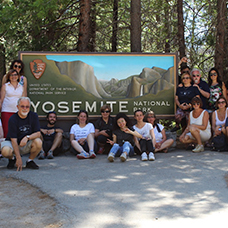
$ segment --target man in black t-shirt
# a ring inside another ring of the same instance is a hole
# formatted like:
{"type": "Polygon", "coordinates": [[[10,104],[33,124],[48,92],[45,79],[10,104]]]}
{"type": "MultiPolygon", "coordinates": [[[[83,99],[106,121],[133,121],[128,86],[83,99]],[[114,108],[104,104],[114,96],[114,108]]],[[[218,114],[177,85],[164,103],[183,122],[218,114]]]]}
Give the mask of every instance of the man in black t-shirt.
{"type": "Polygon", "coordinates": [[[57,120],[57,116],[55,112],[53,111],[52,111],[47,114],[47,118],[48,124],[45,126],[41,128],[42,137],[43,143],[43,147],[39,154],[38,159],[44,159],[47,153],[47,158],[50,159],[52,159],[61,152],[62,136],[63,130],[55,126],[57,120]]]}
{"type": "Polygon", "coordinates": [[[12,115],[9,120],[8,127],[8,133],[5,141],[1,143],[2,156],[8,158],[9,162],[6,168],[11,169],[15,167],[15,163],[17,167],[17,171],[21,171],[23,163],[20,155],[30,153],[29,159],[26,163],[26,168],[35,169],[39,169],[39,166],[33,161],[37,155],[40,151],[42,146],[42,142],[40,138],[40,127],[39,122],[38,115],[30,110],[31,100],[27,97],[19,97],[17,108],[18,108],[18,112],[12,115]]]}

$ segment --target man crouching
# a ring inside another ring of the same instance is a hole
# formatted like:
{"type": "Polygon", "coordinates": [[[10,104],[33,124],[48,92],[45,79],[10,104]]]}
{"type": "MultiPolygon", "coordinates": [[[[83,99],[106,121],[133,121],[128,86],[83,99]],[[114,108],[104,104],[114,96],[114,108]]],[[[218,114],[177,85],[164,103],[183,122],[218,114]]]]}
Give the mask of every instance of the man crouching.
{"type": "Polygon", "coordinates": [[[9,120],[8,127],[8,133],[5,141],[1,143],[2,156],[8,158],[9,162],[7,166],[8,169],[13,169],[16,163],[17,171],[22,171],[22,167],[23,163],[22,162],[21,155],[25,154],[30,153],[29,159],[26,163],[26,168],[35,169],[39,169],[39,167],[33,160],[37,155],[40,151],[42,147],[42,142],[40,138],[40,127],[39,122],[38,115],[30,110],[31,100],[27,97],[20,97],[17,104],[18,112],[12,115],[9,120]]]}

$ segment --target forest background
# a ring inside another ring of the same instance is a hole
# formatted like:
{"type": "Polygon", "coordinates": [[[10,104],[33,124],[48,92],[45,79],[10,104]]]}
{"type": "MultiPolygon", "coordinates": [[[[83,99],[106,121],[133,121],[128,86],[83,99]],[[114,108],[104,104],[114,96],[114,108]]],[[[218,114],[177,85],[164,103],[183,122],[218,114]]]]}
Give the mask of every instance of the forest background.
{"type": "Polygon", "coordinates": [[[188,59],[188,64],[191,68],[195,67],[200,69],[205,79],[210,68],[215,66],[219,71],[224,81],[228,81],[228,4],[226,0],[119,0],[1,0],[0,9],[0,76],[2,77],[8,69],[11,61],[18,58],[18,51],[44,51],[67,52],[118,52],[161,53],[178,53],[179,58],[186,56],[188,59]]]}

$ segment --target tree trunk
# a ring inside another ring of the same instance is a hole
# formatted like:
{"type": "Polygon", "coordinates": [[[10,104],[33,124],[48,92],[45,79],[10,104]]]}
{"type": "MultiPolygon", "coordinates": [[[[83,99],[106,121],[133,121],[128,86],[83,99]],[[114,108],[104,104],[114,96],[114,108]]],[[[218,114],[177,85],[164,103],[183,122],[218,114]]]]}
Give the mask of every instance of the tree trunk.
{"type": "Polygon", "coordinates": [[[1,81],[2,83],[2,78],[5,74],[6,73],[5,60],[5,49],[3,44],[0,44],[0,80],[1,78],[0,83],[1,83],[0,85],[2,84],[1,81]]]}
{"type": "Polygon", "coordinates": [[[90,15],[91,11],[91,0],[80,0],[80,10],[79,29],[79,36],[77,46],[77,51],[82,52],[87,52],[91,51],[91,47],[92,29],[92,24],[90,15]]]}
{"type": "Polygon", "coordinates": [[[131,52],[141,52],[141,0],[131,0],[131,28],[130,30],[131,34],[130,38],[131,40],[131,52]]]}
{"type": "Polygon", "coordinates": [[[179,51],[180,59],[185,56],[186,56],[185,53],[185,46],[184,31],[183,14],[183,0],[177,0],[177,6],[178,22],[178,35],[179,51]]]}
{"type": "Polygon", "coordinates": [[[117,52],[117,39],[118,23],[118,0],[114,0],[113,9],[113,19],[112,34],[112,52],[117,52]]]}
{"type": "Polygon", "coordinates": [[[170,31],[170,25],[171,21],[170,20],[169,9],[169,5],[167,1],[166,0],[163,4],[164,6],[165,22],[164,21],[165,27],[165,53],[170,53],[170,40],[171,36],[170,31]]]}
{"type": "Polygon", "coordinates": [[[224,47],[225,45],[224,62],[224,73],[223,77],[224,81],[228,81],[228,8],[226,8],[226,12],[224,13],[226,13],[225,28],[226,28],[225,35],[225,40],[224,47]]]}
{"type": "Polygon", "coordinates": [[[217,24],[216,41],[215,60],[215,66],[218,70],[221,76],[223,77],[224,73],[224,65],[225,47],[224,48],[225,40],[225,30],[226,23],[225,25],[226,11],[226,4],[225,0],[217,0],[217,13],[218,11],[217,20],[217,24]]]}

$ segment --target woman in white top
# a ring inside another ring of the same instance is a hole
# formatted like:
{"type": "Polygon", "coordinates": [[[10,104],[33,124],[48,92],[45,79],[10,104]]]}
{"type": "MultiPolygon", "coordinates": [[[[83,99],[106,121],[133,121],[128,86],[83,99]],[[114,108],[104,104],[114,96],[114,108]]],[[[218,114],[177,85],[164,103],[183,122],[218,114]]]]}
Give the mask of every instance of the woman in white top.
{"type": "Polygon", "coordinates": [[[147,161],[149,157],[150,162],[151,161],[154,161],[155,159],[153,152],[154,152],[155,138],[153,127],[150,123],[147,123],[143,121],[144,117],[144,112],[143,114],[142,110],[136,110],[134,113],[134,118],[136,119],[137,123],[137,124],[133,126],[134,130],[138,132],[144,138],[140,139],[138,138],[140,146],[141,152],[141,160],[143,161],[147,161]],[[147,151],[148,153],[148,158],[147,155],[147,151]]]}
{"type": "Polygon", "coordinates": [[[227,117],[227,103],[226,99],[222,96],[220,96],[216,102],[215,106],[218,108],[218,109],[213,112],[212,117],[212,125],[213,135],[216,136],[220,135],[222,133],[226,134],[226,129],[225,125],[227,117]]]}
{"type": "Polygon", "coordinates": [[[95,158],[96,154],[94,152],[94,147],[95,143],[94,139],[95,129],[93,124],[92,123],[88,123],[88,112],[84,110],[80,110],[77,117],[78,121],[78,124],[75,124],[71,127],[70,132],[70,139],[72,147],[78,152],[77,158],[80,159],[95,158]],[[86,151],[90,150],[89,151],[89,152],[86,151]]]}
{"type": "Polygon", "coordinates": [[[19,75],[17,71],[15,70],[11,70],[6,74],[6,78],[7,82],[2,86],[1,93],[0,105],[1,113],[2,124],[4,133],[4,137],[6,137],[8,132],[8,121],[11,116],[18,111],[17,106],[17,102],[20,97],[24,96],[24,93],[23,86],[19,84],[19,75]]]}
{"type": "MultiPolygon", "coordinates": [[[[15,60],[11,63],[10,68],[10,70],[17,70],[17,71],[19,75],[19,85],[20,83],[23,87],[24,92],[24,96],[27,96],[27,78],[23,75],[24,73],[24,63],[20,60],[15,60]]],[[[2,86],[7,82],[7,78],[5,74],[2,79],[2,86]]]]}
{"type": "Polygon", "coordinates": [[[209,120],[209,113],[205,110],[202,109],[203,103],[202,105],[202,100],[198,97],[194,97],[191,102],[194,109],[195,110],[191,111],[190,116],[187,127],[180,137],[179,140],[184,143],[197,143],[197,146],[191,151],[194,152],[200,152],[204,151],[203,141],[204,142],[205,142],[210,139],[211,135],[211,128],[209,120]]]}
{"type": "Polygon", "coordinates": [[[161,124],[157,123],[156,122],[156,116],[153,111],[148,111],[145,116],[145,120],[150,123],[152,124],[154,130],[155,140],[156,138],[155,148],[155,152],[157,152],[162,151],[166,153],[168,152],[168,148],[170,148],[174,141],[173,139],[167,139],[164,127],[161,124]]]}

